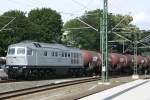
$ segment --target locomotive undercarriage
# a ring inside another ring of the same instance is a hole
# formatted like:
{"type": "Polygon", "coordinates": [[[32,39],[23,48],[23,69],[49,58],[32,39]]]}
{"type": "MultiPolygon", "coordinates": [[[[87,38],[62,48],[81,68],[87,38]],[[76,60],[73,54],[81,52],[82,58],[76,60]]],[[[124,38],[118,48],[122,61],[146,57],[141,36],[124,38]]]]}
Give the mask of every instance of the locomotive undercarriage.
{"type": "MultiPolygon", "coordinates": [[[[19,66],[10,66],[8,67],[7,68],[6,73],[8,74],[8,78],[11,79],[25,79],[30,80],[45,79],[49,79],[59,77],[79,77],[86,76],[101,75],[101,70],[98,69],[101,67],[92,67],[94,68],[89,67],[85,67],[81,68],[83,67],[71,68],[59,68],[61,67],[53,68],[55,67],[51,68],[41,68],[43,67],[36,68],[32,66],[33,67],[19,66]]],[[[110,76],[114,76],[119,75],[119,76],[126,75],[132,75],[134,71],[133,66],[131,67],[119,67],[119,65],[111,67],[109,67],[109,74],[110,76]]],[[[144,67],[138,66],[138,71],[137,69],[138,74],[148,74],[150,71],[149,67],[148,66],[143,68],[144,67]]]]}
{"type": "Polygon", "coordinates": [[[108,65],[112,67],[109,67],[109,75],[112,76],[125,76],[128,75],[126,76],[131,75],[133,74],[133,68],[131,66],[133,65],[127,66],[125,66],[122,64],[115,65],[111,66],[110,64],[108,65]],[[124,66],[124,67],[123,68],[123,66],[124,66]]]}
{"type": "Polygon", "coordinates": [[[94,71],[93,73],[94,70],[90,70],[82,68],[83,67],[71,68],[58,68],[60,67],[54,68],[55,67],[51,68],[44,68],[40,67],[38,68],[31,66],[33,67],[24,67],[18,66],[20,67],[16,66],[18,67],[14,66],[16,67],[9,66],[7,69],[8,78],[11,79],[25,79],[29,80],[44,79],[49,79],[59,77],[74,77],[89,76],[93,75],[94,71]]]}

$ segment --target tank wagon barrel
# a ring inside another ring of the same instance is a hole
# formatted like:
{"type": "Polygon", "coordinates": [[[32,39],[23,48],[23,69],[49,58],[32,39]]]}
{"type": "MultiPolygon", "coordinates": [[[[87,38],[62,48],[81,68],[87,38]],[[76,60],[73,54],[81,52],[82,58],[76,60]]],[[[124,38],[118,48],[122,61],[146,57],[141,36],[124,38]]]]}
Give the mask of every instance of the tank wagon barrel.
{"type": "Polygon", "coordinates": [[[102,62],[101,58],[101,54],[97,52],[93,51],[82,50],[83,60],[84,62],[84,66],[88,68],[86,69],[95,73],[95,74],[99,74],[100,72],[100,67],[102,62]]]}
{"type": "Polygon", "coordinates": [[[92,56],[89,51],[85,50],[82,50],[83,59],[84,65],[84,66],[88,66],[90,61],[92,58],[92,56]]]}
{"type": "Polygon", "coordinates": [[[148,60],[147,62],[147,58],[140,55],[136,56],[136,61],[138,66],[144,67],[147,66],[148,60]]]}
{"type": "Polygon", "coordinates": [[[125,66],[132,66],[133,64],[133,59],[132,55],[128,54],[123,55],[126,57],[126,61],[125,66]]]}

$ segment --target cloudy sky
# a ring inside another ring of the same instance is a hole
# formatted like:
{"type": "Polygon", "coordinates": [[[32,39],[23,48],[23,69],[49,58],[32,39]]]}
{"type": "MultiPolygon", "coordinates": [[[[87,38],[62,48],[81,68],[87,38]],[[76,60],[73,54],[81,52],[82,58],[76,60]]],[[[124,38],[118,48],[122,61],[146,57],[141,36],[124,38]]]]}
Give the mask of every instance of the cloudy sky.
{"type": "MultiPolygon", "coordinates": [[[[86,11],[93,10],[98,8],[102,8],[102,1],[104,0],[0,0],[0,14],[1,14],[6,11],[11,10],[17,9],[20,10],[27,12],[28,12],[32,9],[37,8],[48,7],[53,9],[61,13],[64,22],[65,22],[70,19],[81,15],[86,11]]],[[[131,14],[129,15],[133,16],[134,20],[132,23],[138,26],[141,30],[145,29],[146,30],[150,30],[150,0],[112,0],[108,0],[109,2],[109,12],[115,13],[126,14],[131,14]]]]}

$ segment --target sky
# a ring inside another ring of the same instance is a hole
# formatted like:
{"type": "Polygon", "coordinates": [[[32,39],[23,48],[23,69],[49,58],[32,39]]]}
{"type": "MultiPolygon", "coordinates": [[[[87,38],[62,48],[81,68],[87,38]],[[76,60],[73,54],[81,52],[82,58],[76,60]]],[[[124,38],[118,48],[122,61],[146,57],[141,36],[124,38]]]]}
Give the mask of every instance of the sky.
{"type": "MultiPolygon", "coordinates": [[[[12,10],[20,10],[28,13],[31,9],[47,7],[47,8],[51,8],[54,10],[55,10],[61,14],[64,22],[68,21],[70,19],[80,16],[86,11],[94,10],[100,8],[104,7],[102,6],[103,0],[0,0],[0,14],[2,14],[7,11],[12,10]]],[[[108,0],[109,10],[109,12],[117,14],[131,14],[129,15],[133,16],[133,20],[132,24],[134,24],[138,26],[141,30],[150,30],[150,5],[150,0],[112,0],[108,0]]]]}

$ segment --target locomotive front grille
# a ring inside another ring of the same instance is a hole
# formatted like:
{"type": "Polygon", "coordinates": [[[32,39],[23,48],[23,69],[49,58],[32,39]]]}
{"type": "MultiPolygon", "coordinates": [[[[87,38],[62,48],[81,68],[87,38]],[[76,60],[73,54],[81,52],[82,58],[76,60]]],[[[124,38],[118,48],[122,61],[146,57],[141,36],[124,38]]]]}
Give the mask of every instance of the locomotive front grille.
{"type": "Polygon", "coordinates": [[[26,65],[26,62],[25,57],[7,57],[6,62],[7,65],[26,65]]]}

